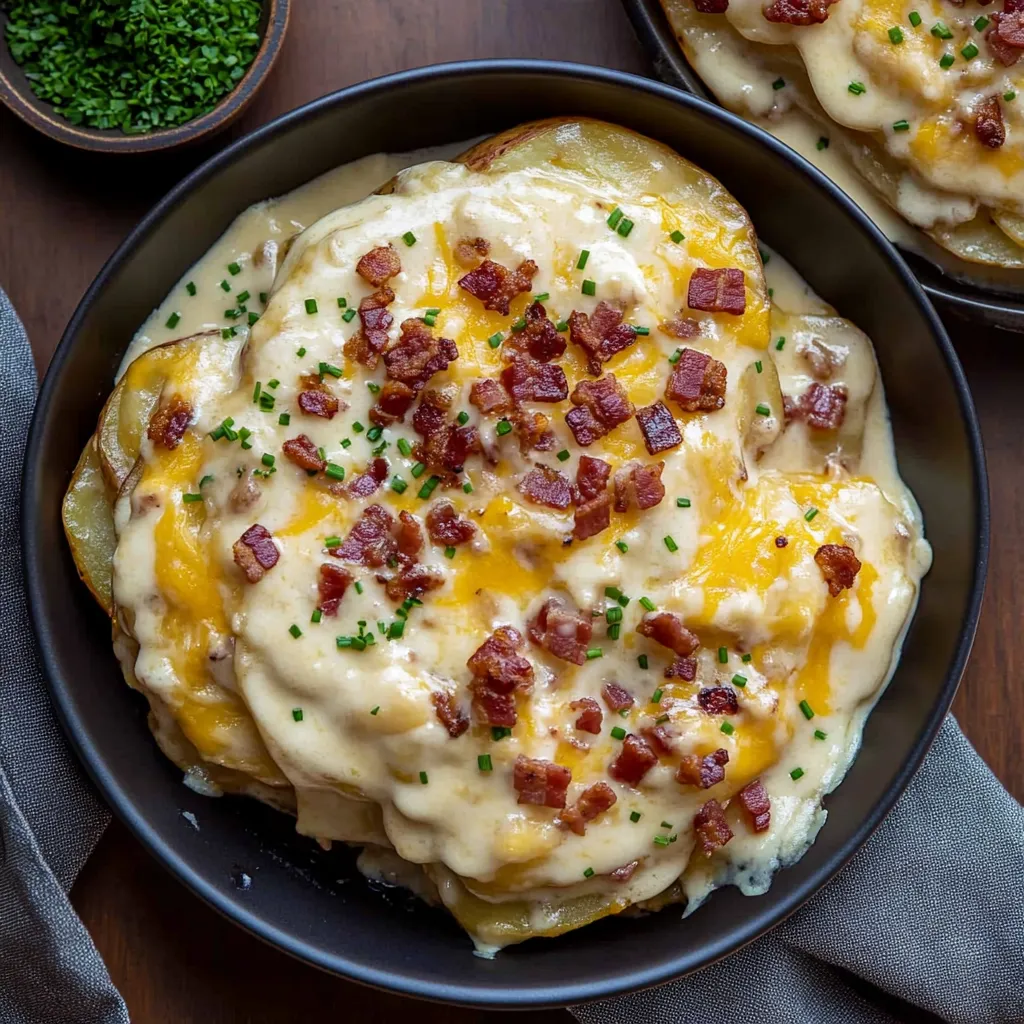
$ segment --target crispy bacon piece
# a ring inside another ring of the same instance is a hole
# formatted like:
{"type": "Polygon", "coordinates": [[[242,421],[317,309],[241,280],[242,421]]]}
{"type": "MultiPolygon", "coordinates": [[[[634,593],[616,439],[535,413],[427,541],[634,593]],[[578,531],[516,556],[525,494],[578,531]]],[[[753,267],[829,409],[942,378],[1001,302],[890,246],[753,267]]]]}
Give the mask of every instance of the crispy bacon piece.
{"type": "Polygon", "coordinates": [[[596,735],[600,733],[603,717],[603,713],[599,704],[593,698],[585,697],[570,702],[570,709],[581,712],[575,721],[575,729],[596,735]]]}
{"type": "Polygon", "coordinates": [[[851,589],[854,585],[855,578],[861,567],[861,563],[852,549],[846,545],[825,544],[819,547],[815,554],[814,559],[819,566],[832,597],[838,596],[843,589],[851,589]]]}
{"type": "Polygon", "coordinates": [[[622,748],[608,770],[612,778],[632,786],[637,786],[650,769],[658,763],[657,756],[645,740],[631,732],[624,739],[622,748]]]}
{"type": "Polygon", "coordinates": [[[426,439],[444,427],[447,421],[447,414],[451,407],[454,397],[454,388],[425,390],[413,415],[412,424],[415,431],[426,439]]]}
{"type": "Polygon", "coordinates": [[[458,285],[482,301],[484,308],[496,311],[503,315],[508,315],[510,301],[517,295],[530,289],[532,280],[538,269],[537,265],[531,260],[524,260],[513,272],[501,265],[486,258],[478,267],[461,278],[458,285]]]}
{"type": "Polygon", "coordinates": [[[1004,144],[1006,137],[1006,131],[998,96],[992,96],[979,103],[975,109],[974,126],[974,134],[982,144],[991,149],[998,149],[1004,144]]]}
{"type": "Polygon", "coordinates": [[[574,498],[576,505],[574,516],[574,538],[582,540],[598,534],[610,525],[611,498],[607,491],[607,487],[612,467],[602,460],[584,454],[580,458],[577,470],[574,498]]]}
{"type": "Polygon", "coordinates": [[[449,425],[430,434],[422,448],[421,459],[430,469],[440,470],[455,474],[461,472],[469,456],[480,451],[480,443],[478,431],[475,427],[449,425]]]}
{"type": "MultiPolygon", "coordinates": [[[[985,38],[992,53],[1001,64],[1007,67],[1012,66],[1022,57],[1022,49],[1003,39],[1000,34],[1000,25],[1005,15],[995,12],[989,16],[993,23],[986,33],[985,38]]],[[[1013,26],[1019,26],[1023,20],[1018,14],[1013,20],[1013,26]]],[[[1007,28],[1008,33],[1015,35],[1012,27],[1007,28]]]]}
{"type": "Polygon", "coordinates": [[[575,310],[569,316],[569,332],[571,342],[583,348],[587,354],[589,372],[596,377],[601,374],[601,365],[613,356],[636,342],[637,334],[631,326],[622,322],[623,316],[621,311],[602,300],[590,316],[575,310]]]}
{"type": "Polygon", "coordinates": [[[371,505],[365,509],[340,546],[329,551],[332,555],[346,561],[371,567],[378,567],[383,565],[397,553],[397,543],[391,532],[395,521],[390,513],[380,505],[371,505]]]}
{"type": "Polygon", "coordinates": [[[388,426],[398,421],[403,421],[405,415],[415,400],[416,390],[404,383],[388,379],[382,386],[376,402],[369,412],[369,417],[373,423],[382,426],[388,426]]]}
{"type": "Polygon", "coordinates": [[[1020,49],[1024,47],[1024,8],[1015,0],[1004,0],[1003,10],[1000,15],[997,24],[999,39],[1009,46],[1020,49]]]}
{"type": "Polygon", "coordinates": [[[693,654],[699,645],[698,637],[686,628],[680,616],[669,612],[658,612],[645,615],[636,629],[642,635],[671,650],[680,657],[687,657],[693,654]]]}
{"type": "Polygon", "coordinates": [[[516,405],[526,402],[552,403],[564,400],[568,395],[568,386],[564,370],[558,365],[539,362],[526,353],[518,353],[502,372],[502,383],[516,405]]]}
{"type": "Polygon", "coordinates": [[[511,399],[504,387],[496,380],[489,378],[473,381],[471,387],[469,401],[484,415],[502,415],[511,411],[512,407],[511,399]]]}
{"type": "Polygon", "coordinates": [[[585,664],[587,647],[593,634],[591,618],[553,597],[545,601],[534,617],[528,624],[528,634],[531,641],[547,650],[556,657],[580,665],[585,664]]]}
{"type": "Polygon", "coordinates": [[[376,288],[385,283],[401,271],[400,258],[390,242],[388,245],[377,247],[364,254],[359,260],[356,267],[357,273],[372,286],[376,288]]]}
{"type": "MultiPolygon", "coordinates": [[[[660,324],[659,328],[665,333],[678,339],[685,340],[698,336],[700,332],[700,323],[692,317],[685,317],[681,309],[678,316],[660,324]]],[[[724,0],[726,7],[728,0],[724,0]]]]}
{"type": "Polygon", "coordinates": [[[473,701],[473,708],[478,719],[491,726],[511,728],[515,726],[517,721],[517,713],[514,695],[510,693],[499,693],[484,684],[472,683],[470,687],[473,701]]]}
{"type": "Polygon", "coordinates": [[[634,860],[618,867],[609,873],[609,877],[613,880],[620,883],[624,883],[630,880],[640,862],[639,860],[634,860]]]}
{"type": "Polygon", "coordinates": [[[340,404],[338,398],[323,389],[300,390],[297,399],[299,408],[303,413],[331,420],[339,410],[340,404]]]}
{"type": "Polygon", "coordinates": [[[653,749],[661,755],[668,756],[674,753],[675,732],[667,726],[658,724],[641,728],[641,734],[653,749]]]}
{"type": "Polygon", "coordinates": [[[631,707],[635,703],[633,695],[616,683],[607,681],[602,688],[602,697],[611,711],[617,712],[631,707]]]}
{"type": "Polygon", "coordinates": [[[705,713],[719,715],[727,715],[736,714],[739,708],[736,692],[731,687],[721,686],[702,688],[698,694],[698,704],[705,713]]]}
{"type": "Polygon", "coordinates": [[[347,487],[345,492],[350,496],[356,498],[364,498],[369,496],[377,490],[387,477],[389,469],[387,461],[382,458],[376,458],[371,460],[364,472],[354,477],[347,487]]]}
{"type": "Polygon", "coordinates": [[[740,790],[738,797],[740,802],[749,816],[752,829],[756,832],[766,831],[770,825],[770,799],[760,779],[756,779],[740,790]]]}
{"type": "Polygon", "coordinates": [[[838,0],[774,0],[769,6],[763,9],[763,16],[768,22],[781,23],[799,26],[806,26],[823,23],[827,20],[829,13],[829,7],[838,0]]]}
{"type": "Polygon", "coordinates": [[[319,608],[324,615],[331,616],[336,615],[340,603],[348,587],[353,582],[353,576],[346,569],[328,563],[319,565],[318,586],[319,608]]]}
{"type": "MultiPolygon", "coordinates": [[[[739,316],[745,312],[745,287],[743,271],[735,268],[698,268],[693,271],[688,287],[687,305],[692,309],[713,312],[724,312],[739,316]]],[[[776,0],[776,3],[786,3],[790,0],[776,0]]]]}
{"type": "Polygon", "coordinates": [[[675,658],[664,670],[664,677],[669,679],[676,678],[691,682],[695,680],[696,676],[697,664],[696,659],[689,657],[675,658]]]}
{"type": "Polygon", "coordinates": [[[524,329],[513,333],[507,346],[527,353],[534,359],[540,362],[548,362],[563,355],[567,346],[565,338],[557,331],[553,322],[547,317],[545,308],[540,302],[534,302],[527,309],[524,315],[526,325],[524,329]]]}
{"type": "Polygon", "coordinates": [[[530,450],[549,451],[555,446],[556,440],[554,433],[549,429],[550,421],[548,417],[542,413],[528,411],[520,409],[513,414],[512,419],[522,454],[527,454],[530,450]]]}
{"type": "Polygon", "coordinates": [[[241,568],[250,583],[257,583],[262,579],[266,572],[275,566],[279,558],[279,552],[269,532],[261,524],[254,524],[245,531],[233,546],[233,555],[235,563],[241,568]]]}
{"type": "Polygon", "coordinates": [[[193,417],[193,408],[180,394],[175,393],[155,410],[150,419],[147,433],[149,438],[155,445],[170,450],[176,449],[193,417]]]}
{"type": "Polygon", "coordinates": [[[417,563],[401,567],[398,573],[390,577],[383,575],[377,575],[378,581],[385,584],[385,593],[390,600],[397,602],[440,588],[445,582],[445,576],[437,570],[417,563]]]}
{"type": "Polygon", "coordinates": [[[501,626],[493,632],[469,658],[467,664],[476,681],[482,681],[497,692],[508,693],[514,690],[528,694],[533,687],[534,671],[529,661],[518,653],[524,642],[522,635],[513,626],[501,626]]]}
{"type": "Polygon", "coordinates": [[[471,522],[459,517],[453,505],[447,501],[440,501],[432,506],[426,516],[428,534],[434,543],[455,546],[468,542],[476,534],[476,526],[471,522]]]}
{"type": "Polygon", "coordinates": [[[663,402],[657,401],[653,405],[636,410],[636,418],[641,430],[649,454],[654,455],[678,446],[682,441],[682,436],[671,412],[663,402]]]}
{"type": "Polygon", "coordinates": [[[702,758],[695,754],[687,754],[682,758],[675,777],[678,782],[682,784],[695,786],[702,789],[706,789],[724,780],[725,776],[725,766],[729,761],[729,755],[727,750],[720,748],[702,758]]]}
{"type": "Polygon", "coordinates": [[[559,827],[573,831],[577,835],[585,835],[586,823],[593,820],[616,803],[617,798],[613,789],[606,783],[602,781],[594,784],[583,791],[573,806],[566,809],[559,816],[557,822],[559,827]]]}
{"type": "Polygon", "coordinates": [[[666,399],[673,401],[686,412],[708,412],[723,408],[725,401],[727,370],[723,363],[698,350],[684,348],[669,378],[665,393],[666,399]]]}
{"type": "Polygon", "coordinates": [[[460,265],[468,267],[474,265],[478,259],[486,257],[491,249],[488,241],[481,237],[461,239],[454,248],[454,255],[460,265]]]}
{"type": "Polygon", "coordinates": [[[582,380],[573,390],[571,400],[575,407],[566,414],[565,418],[578,444],[585,447],[607,434],[617,426],[629,420],[634,415],[634,407],[625,390],[613,374],[609,373],[595,381],[582,380]]]}
{"type": "Polygon", "coordinates": [[[534,503],[561,510],[568,508],[572,500],[572,493],[568,479],[561,473],[547,466],[538,464],[536,468],[525,475],[518,485],[518,490],[529,500],[534,503]]]}
{"type": "Polygon", "coordinates": [[[431,696],[437,718],[446,729],[451,738],[457,738],[468,730],[470,723],[470,719],[458,702],[453,694],[447,691],[434,691],[431,696]]]}
{"type": "Polygon", "coordinates": [[[407,511],[403,510],[399,515],[399,523],[393,531],[397,542],[399,553],[409,558],[413,558],[419,554],[423,546],[423,536],[422,529],[417,519],[407,511]]]}
{"type": "Polygon", "coordinates": [[[709,857],[717,849],[723,846],[732,838],[733,834],[726,821],[721,805],[716,800],[712,799],[704,804],[695,816],[694,821],[695,837],[705,855],[709,857]]]}
{"type": "Polygon", "coordinates": [[[561,809],[566,806],[566,793],[572,777],[570,769],[546,760],[530,758],[520,754],[515,761],[513,777],[513,784],[518,796],[517,803],[535,805],[561,809]]]}
{"type": "Polygon", "coordinates": [[[454,342],[445,338],[435,338],[430,328],[420,319],[411,318],[403,321],[400,327],[401,336],[382,353],[388,377],[404,384],[416,391],[421,390],[433,375],[446,369],[450,362],[458,358],[458,351],[454,342]]]}
{"type": "Polygon", "coordinates": [[[379,357],[388,343],[388,330],[395,320],[386,307],[395,299],[394,293],[386,284],[373,293],[361,299],[358,308],[361,330],[347,341],[344,346],[345,355],[371,369],[376,367],[379,357]]]}
{"type": "Polygon", "coordinates": [[[326,460],[321,457],[316,445],[306,434],[300,434],[295,438],[286,440],[282,446],[283,452],[288,459],[306,471],[323,471],[326,467],[326,460]]]}
{"type": "Polygon", "coordinates": [[[797,400],[791,399],[787,396],[785,400],[785,412],[787,420],[804,419],[813,430],[835,430],[844,422],[847,397],[846,389],[841,385],[825,385],[815,382],[797,400]]]}
{"type": "Polygon", "coordinates": [[[665,463],[661,462],[648,465],[634,462],[616,471],[614,482],[615,501],[614,506],[617,512],[626,512],[634,504],[640,511],[656,506],[665,496],[665,488],[660,479],[665,463]]]}

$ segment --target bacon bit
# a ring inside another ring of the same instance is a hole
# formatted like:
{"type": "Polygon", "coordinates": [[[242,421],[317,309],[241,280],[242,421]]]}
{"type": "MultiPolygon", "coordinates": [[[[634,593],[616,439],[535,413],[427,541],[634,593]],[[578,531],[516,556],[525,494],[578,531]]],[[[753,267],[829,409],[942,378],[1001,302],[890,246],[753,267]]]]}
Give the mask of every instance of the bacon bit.
{"type": "MultiPolygon", "coordinates": [[[[1019,60],[1022,55],[1021,49],[1003,39],[1000,35],[999,28],[1004,16],[997,12],[988,16],[993,23],[986,33],[985,38],[992,53],[1001,64],[1007,67],[1013,66],[1019,60]]],[[[1021,20],[1018,16],[1015,23],[1020,24],[1021,20]]]]}
{"type": "Polygon", "coordinates": [[[630,325],[622,323],[623,312],[602,300],[590,316],[574,310],[569,317],[569,330],[571,342],[583,348],[587,354],[589,372],[596,377],[601,374],[601,364],[608,361],[612,356],[635,343],[638,336],[630,325]]]}
{"type": "Polygon", "coordinates": [[[704,687],[698,693],[698,704],[705,713],[719,715],[729,715],[738,713],[738,702],[736,693],[730,686],[704,687]]]}
{"type": "Polygon", "coordinates": [[[634,697],[624,688],[613,682],[607,682],[602,688],[602,696],[610,710],[617,712],[631,707],[634,703],[634,697]]]}
{"type": "Polygon", "coordinates": [[[581,505],[597,497],[606,491],[611,471],[611,466],[603,460],[584,454],[580,458],[578,463],[574,496],[575,501],[581,505]]]}
{"type": "Polygon", "coordinates": [[[788,539],[784,536],[780,536],[782,535],[776,537],[774,542],[776,547],[780,549],[784,548],[788,546],[788,539]]]}
{"type": "Polygon", "coordinates": [[[999,17],[997,25],[999,38],[1004,43],[1011,47],[1018,48],[1024,48],[1024,10],[1019,3],[1004,0],[1003,10],[999,17]]]}
{"type": "Polygon", "coordinates": [[[457,702],[453,694],[447,691],[434,691],[431,696],[437,718],[446,729],[451,738],[457,738],[467,731],[471,722],[463,709],[457,702]]]}
{"type": "Polygon", "coordinates": [[[416,391],[406,384],[396,381],[389,380],[384,383],[378,396],[376,404],[370,409],[369,417],[373,423],[382,426],[388,426],[399,421],[403,421],[406,413],[415,401],[416,391]]]}
{"type": "Polygon", "coordinates": [[[530,412],[523,410],[517,410],[512,419],[519,442],[521,453],[525,455],[531,450],[548,451],[555,447],[556,439],[554,433],[549,429],[550,419],[545,415],[538,412],[530,412]]]}
{"type": "Polygon", "coordinates": [[[572,493],[568,479],[559,472],[547,466],[538,464],[536,468],[525,475],[518,485],[518,489],[526,498],[534,503],[561,510],[568,508],[572,500],[572,493]]]}
{"type": "Polygon", "coordinates": [[[668,756],[674,753],[674,744],[677,737],[673,730],[664,725],[645,726],[641,730],[641,734],[653,748],[661,755],[668,756]]]}
{"type": "Polygon", "coordinates": [[[804,419],[810,428],[817,430],[835,430],[844,422],[847,397],[846,389],[841,385],[825,385],[815,382],[797,400],[787,399],[785,412],[787,419],[804,419]]]}
{"type": "Polygon", "coordinates": [[[432,506],[426,517],[427,529],[430,537],[435,543],[454,546],[468,542],[476,534],[476,526],[471,522],[458,516],[452,504],[447,501],[441,501],[432,506]]]}
{"type": "Polygon", "coordinates": [[[974,132],[979,141],[988,148],[997,149],[1004,144],[1006,137],[1006,131],[1002,116],[999,100],[997,96],[991,96],[978,104],[975,110],[974,132]]]}
{"type": "Polygon", "coordinates": [[[587,647],[592,637],[592,622],[589,616],[585,617],[578,611],[557,598],[549,598],[541,607],[535,616],[528,624],[528,634],[531,641],[547,650],[556,657],[580,665],[585,664],[587,647]]]}
{"type": "Polygon", "coordinates": [[[663,402],[657,401],[652,406],[636,409],[636,418],[642,432],[647,450],[651,456],[676,447],[682,443],[682,436],[670,410],[663,402]]]}
{"type": "Polygon", "coordinates": [[[517,714],[514,695],[498,693],[481,683],[472,683],[470,687],[473,701],[473,708],[477,718],[489,725],[494,726],[512,728],[517,724],[517,714]]]}
{"type": "Polygon", "coordinates": [[[851,589],[862,564],[852,549],[845,545],[826,544],[819,547],[813,559],[819,565],[832,597],[838,596],[843,589],[851,589]]]}
{"type": "Polygon", "coordinates": [[[527,694],[533,688],[534,670],[529,661],[518,653],[524,643],[522,635],[514,628],[508,625],[497,628],[470,657],[466,662],[476,681],[485,683],[497,692],[508,693],[514,690],[527,694]]]}
{"type": "Polygon", "coordinates": [[[743,788],[738,795],[740,801],[749,816],[752,829],[756,832],[766,831],[770,825],[770,799],[760,779],[756,779],[743,788]]]}
{"type": "Polygon", "coordinates": [[[688,657],[699,647],[698,637],[687,629],[679,615],[668,612],[658,612],[645,615],[636,629],[642,635],[671,650],[680,657],[688,657]]]}
{"type": "Polygon", "coordinates": [[[665,393],[666,399],[676,402],[685,412],[709,412],[724,407],[727,378],[727,369],[723,363],[698,350],[684,348],[670,376],[665,393]]]}
{"type": "Polygon", "coordinates": [[[471,271],[459,280],[458,285],[482,301],[485,309],[496,311],[503,315],[508,315],[510,301],[517,295],[530,289],[533,277],[538,271],[537,265],[531,260],[524,260],[513,272],[501,265],[486,258],[475,270],[471,271]]]}
{"type": "Polygon", "coordinates": [[[574,497],[577,506],[574,515],[574,538],[581,540],[597,535],[610,525],[611,498],[606,491],[612,467],[602,460],[582,454],[578,464],[574,497]]]}
{"type": "Polygon", "coordinates": [[[562,401],[568,397],[568,386],[564,370],[558,365],[539,362],[525,353],[518,353],[502,372],[502,383],[516,405],[526,402],[537,402],[548,403],[562,401]]]}
{"type": "MultiPolygon", "coordinates": [[[[717,269],[699,268],[692,273],[688,287],[687,305],[692,309],[713,312],[722,312],[739,315],[745,312],[745,288],[743,271],[735,268],[721,268],[717,269]]],[[[776,0],[776,3],[785,3],[789,0],[776,0]]]]}
{"type": "Polygon", "coordinates": [[[688,754],[682,758],[675,777],[679,783],[706,789],[723,781],[725,777],[725,766],[729,761],[729,755],[727,750],[720,748],[702,758],[695,754],[688,754]]]}
{"type": "Polygon", "coordinates": [[[582,380],[574,389],[570,399],[575,407],[566,414],[565,419],[578,444],[585,447],[607,434],[617,426],[629,420],[634,415],[634,407],[625,390],[614,375],[610,373],[594,381],[582,380]]]}
{"type": "Polygon", "coordinates": [[[571,710],[582,712],[575,721],[575,729],[596,735],[600,733],[603,720],[603,713],[599,704],[592,698],[586,697],[572,701],[569,706],[571,710]]]}
{"type": "Polygon", "coordinates": [[[326,460],[321,457],[317,448],[313,441],[306,434],[300,434],[295,438],[286,440],[282,446],[284,455],[291,461],[306,471],[323,471],[326,467],[326,460]]]}
{"type": "Polygon", "coordinates": [[[298,406],[303,413],[330,420],[338,413],[340,405],[339,400],[334,396],[320,389],[314,390],[303,390],[298,393],[298,406]]]}
{"type": "Polygon", "coordinates": [[[676,658],[664,669],[664,678],[679,678],[685,681],[693,682],[696,679],[697,663],[695,659],[691,657],[676,658]]]}
{"type": "Polygon", "coordinates": [[[423,536],[422,529],[417,519],[407,511],[403,510],[399,515],[399,523],[394,532],[400,554],[412,559],[419,554],[423,546],[423,536]]]}
{"type": "Polygon", "coordinates": [[[257,583],[262,579],[266,572],[275,566],[279,558],[279,552],[269,532],[261,524],[254,524],[243,533],[233,546],[233,555],[235,563],[241,568],[250,583],[257,583]]]}
{"type": "Polygon", "coordinates": [[[838,0],[776,0],[768,7],[763,9],[763,16],[768,22],[781,23],[799,26],[806,26],[823,23],[827,20],[829,13],[829,7],[838,0]]]}
{"type": "Polygon", "coordinates": [[[726,821],[721,805],[716,800],[712,799],[704,804],[695,816],[694,821],[695,836],[704,854],[709,857],[717,849],[723,846],[732,838],[733,834],[726,821]]]}
{"type": "Polygon", "coordinates": [[[527,309],[524,315],[526,326],[523,330],[512,335],[507,345],[515,349],[528,353],[532,358],[540,362],[548,362],[563,355],[567,346],[563,335],[558,332],[553,322],[547,317],[545,308],[540,302],[534,302],[527,309]]]}
{"type": "Polygon", "coordinates": [[[572,777],[570,769],[546,760],[530,758],[520,754],[515,761],[513,780],[514,787],[518,795],[518,803],[544,806],[560,809],[566,807],[566,793],[572,777]]]}
{"type": "Polygon", "coordinates": [[[390,533],[395,522],[389,512],[380,505],[371,505],[365,509],[340,546],[329,551],[332,555],[346,561],[371,567],[378,567],[383,565],[397,553],[397,543],[390,533]]]}
{"type": "Polygon", "coordinates": [[[432,568],[418,564],[413,564],[403,568],[399,573],[390,577],[377,575],[378,582],[385,583],[385,593],[390,600],[399,602],[439,588],[444,585],[445,579],[443,574],[432,568]]]}
{"type": "Polygon", "coordinates": [[[422,447],[421,460],[431,468],[455,474],[461,472],[469,456],[480,451],[480,441],[477,429],[472,426],[449,426],[431,433],[422,447]]]}
{"type": "MultiPolygon", "coordinates": [[[[682,309],[678,316],[659,325],[660,330],[669,335],[681,340],[686,340],[698,336],[700,332],[700,324],[696,319],[683,316],[682,309]]],[[[728,0],[724,0],[725,6],[723,10],[727,7],[728,0]]]]}
{"type": "Polygon", "coordinates": [[[457,261],[463,266],[469,267],[475,264],[479,258],[484,258],[489,254],[490,248],[489,242],[481,237],[461,239],[454,248],[454,254],[457,261]]]}
{"type": "Polygon", "coordinates": [[[356,270],[359,275],[371,285],[376,288],[383,284],[401,272],[401,265],[399,256],[390,243],[388,245],[374,248],[362,256],[357,263],[356,270]]]}
{"type": "Polygon", "coordinates": [[[615,512],[626,513],[633,504],[640,510],[645,510],[659,504],[665,495],[665,488],[661,481],[661,476],[665,463],[661,462],[648,465],[634,462],[616,471],[614,483],[615,499],[615,512]]]}
{"type": "Polygon", "coordinates": [[[412,424],[415,431],[426,439],[443,428],[447,420],[447,414],[451,407],[454,398],[455,388],[447,388],[438,390],[425,390],[413,415],[412,424]]]}
{"type": "Polygon", "coordinates": [[[634,860],[615,869],[610,873],[609,877],[615,881],[620,883],[624,883],[630,880],[640,862],[639,860],[634,860]]]}
{"type": "Polygon", "coordinates": [[[383,354],[388,377],[404,384],[416,391],[421,390],[433,375],[446,369],[450,362],[458,358],[458,351],[454,342],[446,338],[435,338],[430,328],[420,319],[411,318],[403,321],[400,327],[401,335],[383,354]]]}
{"type": "Polygon", "coordinates": [[[325,563],[320,565],[318,583],[319,608],[324,615],[331,616],[336,615],[339,605],[354,577],[349,572],[342,568],[334,565],[325,563]]]}
{"type": "Polygon", "coordinates": [[[193,408],[180,394],[175,393],[155,410],[150,419],[147,433],[149,438],[154,444],[169,450],[175,449],[181,441],[193,417],[193,408]]]}
{"type": "Polygon", "coordinates": [[[378,291],[360,300],[358,310],[362,329],[346,342],[343,349],[345,355],[372,370],[376,367],[379,357],[388,343],[388,330],[395,320],[386,307],[395,299],[394,292],[385,284],[378,291]]]}
{"type": "Polygon", "coordinates": [[[645,740],[631,733],[626,736],[619,754],[609,767],[609,774],[615,779],[631,786],[637,786],[650,769],[658,763],[657,756],[645,740]]]}
{"type": "Polygon", "coordinates": [[[356,476],[346,488],[346,493],[352,498],[366,498],[375,492],[387,477],[389,470],[387,461],[382,458],[375,458],[368,465],[366,471],[356,476]]]}
{"type": "Polygon", "coordinates": [[[494,379],[486,378],[472,382],[469,400],[483,415],[501,415],[511,411],[512,405],[510,397],[502,385],[494,379]]]}
{"type": "Polygon", "coordinates": [[[564,811],[557,819],[558,826],[572,831],[578,835],[585,835],[586,823],[593,820],[616,803],[617,797],[613,789],[606,783],[602,781],[594,784],[583,791],[574,805],[564,811]]]}

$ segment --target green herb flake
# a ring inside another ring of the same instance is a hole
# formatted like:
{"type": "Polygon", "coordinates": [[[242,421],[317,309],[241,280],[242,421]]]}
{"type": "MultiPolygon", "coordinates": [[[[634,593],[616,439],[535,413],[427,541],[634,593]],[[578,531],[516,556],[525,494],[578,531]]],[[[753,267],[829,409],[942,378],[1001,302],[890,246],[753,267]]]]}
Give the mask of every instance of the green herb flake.
{"type": "Polygon", "coordinates": [[[674,243],[679,244],[685,239],[685,235],[677,229],[672,232],[669,237],[674,243]]]}
{"type": "Polygon", "coordinates": [[[596,296],[596,282],[590,279],[585,279],[582,283],[581,290],[582,294],[589,296],[596,296]]]}
{"type": "Polygon", "coordinates": [[[891,42],[896,45],[901,44],[904,40],[902,29],[896,25],[888,29],[888,36],[891,42]]]}
{"type": "Polygon", "coordinates": [[[691,508],[691,499],[684,497],[680,497],[676,499],[676,503],[677,507],[682,508],[691,508]]]}
{"type": "Polygon", "coordinates": [[[302,632],[298,625],[292,624],[288,630],[292,637],[297,639],[302,636],[302,632]]]}
{"type": "Polygon", "coordinates": [[[772,82],[772,89],[778,91],[785,87],[786,83],[784,78],[780,77],[772,82]]]}
{"type": "Polygon", "coordinates": [[[799,706],[801,712],[806,719],[809,720],[814,719],[815,713],[808,701],[805,699],[800,701],[799,706]]]}
{"type": "Polygon", "coordinates": [[[412,247],[417,241],[416,237],[412,231],[408,231],[402,235],[402,239],[408,247],[412,247]]]}
{"type": "Polygon", "coordinates": [[[295,722],[301,722],[304,716],[302,708],[297,707],[292,709],[292,717],[295,722]]]}
{"type": "Polygon", "coordinates": [[[827,733],[820,729],[815,729],[814,734],[815,738],[824,741],[827,737],[827,733]]]}
{"type": "Polygon", "coordinates": [[[805,774],[804,770],[800,767],[795,767],[790,773],[790,777],[795,781],[799,780],[805,774]]]}
{"type": "Polygon", "coordinates": [[[829,147],[829,142],[830,140],[826,137],[822,136],[817,140],[816,147],[818,151],[823,151],[829,147]]]}
{"type": "Polygon", "coordinates": [[[172,312],[167,321],[165,326],[170,329],[174,329],[182,319],[178,312],[172,312]]]}
{"type": "Polygon", "coordinates": [[[981,33],[989,25],[990,21],[985,15],[981,15],[973,22],[974,28],[981,33]]]}
{"type": "Polygon", "coordinates": [[[186,284],[186,290],[189,296],[194,297],[197,293],[197,288],[194,282],[191,281],[186,284]]]}
{"type": "Polygon", "coordinates": [[[720,726],[720,730],[723,734],[728,735],[732,735],[735,730],[731,723],[725,720],[720,726]]]}
{"type": "Polygon", "coordinates": [[[741,688],[745,688],[748,681],[747,677],[738,673],[732,677],[733,684],[741,688]]]}
{"type": "Polygon", "coordinates": [[[490,754],[480,754],[477,758],[478,769],[483,772],[489,772],[493,770],[493,766],[492,759],[490,754]]]}
{"type": "Polygon", "coordinates": [[[917,11],[912,11],[909,13],[908,20],[913,27],[918,27],[922,24],[922,19],[920,15],[917,11]]]}

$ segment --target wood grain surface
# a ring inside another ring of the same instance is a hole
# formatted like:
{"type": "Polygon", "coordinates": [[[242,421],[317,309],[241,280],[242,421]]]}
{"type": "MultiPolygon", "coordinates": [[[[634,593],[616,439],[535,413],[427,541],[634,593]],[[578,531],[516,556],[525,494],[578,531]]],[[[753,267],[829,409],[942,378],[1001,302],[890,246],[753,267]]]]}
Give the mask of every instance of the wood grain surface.
{"type": "MultiPolygon", "coordinates": [[[[293,5],[292,22],[279,64],[261,95],[238,124],[212,144],[180,154],[130,158],[71,153],[36,134],[0,110],[0,279],[26,324],[40,371],[44,370],[75,304],[110,253],[148,207],[181,176],[228,139],[327,92],[375,75],[441,61],[498,56],[562,59],[645,73],[645,63],[617,0],[328,0],[301,0],[293,5]]],[[[205,906],[161,870],[120,824],[113,824],[71,894],[137,1024],[279,1024],[328,1016],[361,1024],[390,1024],[415,1019],[426,1024],[471,1024],[498,1020],[498,1014],[416,1003],[345,983],[290,959],[246,935],[205,906]]],[[[979,404],[989,462],[993,510],[993,560],[981,626],[955,710],[969,737],[1017,799],[1024,798],[1024,689],[1017,683],[1024,647],[1020,641],[1024,588],[1024,477],[1020,462],[1021,406],[1018,374],[1024,373],[1024,338],[953,321],[950,327],[979,404]]],[[[530,1013],[539,1024],[570,1021],[562,1010],[530,1013]]]]}

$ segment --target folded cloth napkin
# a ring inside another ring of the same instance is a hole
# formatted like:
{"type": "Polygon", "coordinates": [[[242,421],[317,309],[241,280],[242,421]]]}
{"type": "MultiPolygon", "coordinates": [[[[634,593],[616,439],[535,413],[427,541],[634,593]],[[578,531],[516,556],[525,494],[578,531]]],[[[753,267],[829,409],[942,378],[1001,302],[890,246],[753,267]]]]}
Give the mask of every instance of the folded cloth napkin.
{"type": "MultiPolygon", "coordinates": [[[[936,1018],[966,1024],[1024,1023],[1024,811],[997,782],[950,717],[925,762],[892,813],[846,869],[802,909],[768,935],[721,962],[667,986],[606,1002],[572,1009],[582,1024],[875,1024],[936,1018]]],[[[0,640],[6,653],[0,689],[0,1024],[119,1024],[129,1017],[94,945],[65,895],[109,819],[64,743],[48,702],[28,620],[22,587],[17,493],[10,486],[0,493],[0,640]]],[[[26,336],[5,295],[0,293],[0,464],[5,480],[17,479],[35,391],[35,374],[26,336]]]]}

